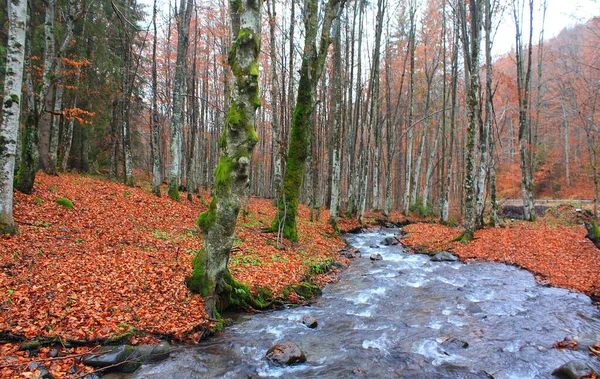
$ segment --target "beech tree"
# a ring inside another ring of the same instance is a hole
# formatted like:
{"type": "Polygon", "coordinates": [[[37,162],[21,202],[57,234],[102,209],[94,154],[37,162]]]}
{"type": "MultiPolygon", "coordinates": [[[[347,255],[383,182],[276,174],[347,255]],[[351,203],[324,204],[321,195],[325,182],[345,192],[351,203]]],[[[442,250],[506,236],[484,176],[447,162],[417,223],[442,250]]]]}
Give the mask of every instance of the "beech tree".
{"type": "Polygon", "coordinates": [[[220,160],[215,170],[215,181],[212,200],[209,209],[200,215],[198,223],[205,236],[203,247],[198,252],[193,261],[194,267],[191,277],[186,279],[187,286],[193,292],[202,294],[205,302],[205,309],[210,317],[219,317],[219,310],[234,305],[248,304],[254,302],[248,288],[234,280],[227,268],[229,256],[234,239],[235,227],[240,207],[248,182],[252,151],[258,140],[255,128],[257,110],[260,106],[258,79],[259,75],[258,59],[261,45],[261,0],[230,0],[230,12],[233,41],[229,56],[229,64],[233,72],[235,82],[232,89],[225,127],[219,141],[220,160]]]}
{"type": "Polygon", "coordinates": [[[459,8],[462,33],[462,40],[465,62],[465,78],[467,102],[467,114],[466,161],[464,187],[465,191],[465,197],[464,232],[461,238],[466,241],[473,239],[476,226],[476,185],[475,181],[476,171],[476,139],[479,126],[482,121],[481,117],[480,76],[480,49],[482,37],[482,27],[484,6],[484,0],[470,0],[468,8],[468,18],[466,5],[463,1],[459,2],[459,8]]]}
{"type": "Polygon", "coordinates": [[[297,241],[296,217],[298,212],[299,195],[302,184],[305,163],[309,153],[309,144],[311,132],[311,117],[314,105],[316,87],[321,76],[331,41],[330,35],[332,24],[345,0],[329,0],[326,5],[323,16],[320,39],[317,48],[317,38],[319,17],[318,0],[305,0],[305,42],[301,65],[296,104],[292,118],[289,147],[283,181],[283,187],[282,194],[278,203],[278,211],[273,224],[274,231],[281,228],[284,237],[291,241],[297,241]]]}
{"type": "Polygon", "coordinates": [[[183,115],[185,75],[185,64],[189,41],[189,27],[193,5],[193,0],[181,0],[176,18],[178,35],[177,42],[177,53],[175,73],[175,80],[173,90],[171,129],[170,152],[169,186],[168,195],[175,200],[180,200],[179,187],[182,170],[182,126],[184,119],[183,115]]]}
{"type": "Polygon", "coordinates": [[[523,203],[524,220],[534,221],[535,217],[534,200],[534,173],[535,157],[534,153],[535,145],[533,139],[530,110],[531,100],[532,55],[533,49],[532,41],[533,31],[533,0],[529,0],[529,34],[527,48],[525,51],[522,35],[522,16],[525,5],[525,0],[513,0],[513,16],[515,24],[515,29],[517,77],[517,82],[519,117],[518,139],[519,143],[521,181],[521,191],[523,203]]]}
{"type": "Polygon", "coordinates": [[[0,234],[17,234],[17,229],[13,216],[13,181],[15,162],[17,140],[19,128],[20,110],[22,94],[22,84],[25,48],[27,5],[27,0],[12,0],[7,2],[8,20],[8,35],[6,72],[4,78],[4,86],[2,116],[2,122],[0,130],[0,234]]]}

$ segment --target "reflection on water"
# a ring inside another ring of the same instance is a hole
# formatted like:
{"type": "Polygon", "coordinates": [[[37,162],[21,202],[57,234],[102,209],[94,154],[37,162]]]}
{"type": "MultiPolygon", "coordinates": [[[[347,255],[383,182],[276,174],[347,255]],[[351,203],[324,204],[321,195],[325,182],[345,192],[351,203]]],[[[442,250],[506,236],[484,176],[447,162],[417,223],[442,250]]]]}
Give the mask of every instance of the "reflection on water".
{"type": "Polygon", "coordinates": [[[560,351],[552,348],[553,343],[567,337],[589,342],[600,341],[600,313],[587,296],[560,289],[543,287],[536,284],[531,274],[517,268],[496,263],[431,263],[427,256],[409,254],[400,246],[369,248],[398,230],[382,230],[348,237],[349,242],[364,253],[341,276],[341,281],[326,286],[322,296],[310,306],[244,317],[242,321],[227,329],[221,334],[197,346],[178,346],[169,360],[153,365],[145,365],[133,375],[111,377],[122,378],[240,378],[275,377],[288,378],[345,378],[350,376],[374,378],[549,378],[553,369],[572,359],[580,359],[588,362],[598,370],[599,360],[585,351],[560,351]],[[305,364],[286,368],[272,367],[262,358],[274,342],[294,341],[305,351],[308,360],[305,364]],[[320,325],[315,329],[308,329],[300,321],[306,313],[318,319],[320,325]],[[372,262],[367,257],[378,251],[384,260],[372,262]]]}

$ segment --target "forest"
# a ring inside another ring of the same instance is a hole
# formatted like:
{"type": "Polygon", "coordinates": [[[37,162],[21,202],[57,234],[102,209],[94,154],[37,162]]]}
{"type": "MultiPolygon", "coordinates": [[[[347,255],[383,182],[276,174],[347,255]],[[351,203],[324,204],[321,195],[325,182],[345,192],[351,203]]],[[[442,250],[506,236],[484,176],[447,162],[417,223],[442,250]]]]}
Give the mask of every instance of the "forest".
{"type": "MultiPolygon", "coordinates": [[[[41,371],[27,367],[33,356],[20,344],[35,341],[41,361],[50,360],[54,376],[83,377],[92,370],[78,359],[90,354],[89,345],[128,340],[133,345],[164,340],[195,343],[225,326],[227,309],[270,310],[286,302],[305,302],[339,274],[338,251],[347,252],[340,235],[345,232],[407,225],[398,241],[417,252],[433,253],[449,250],[462,261],[479,260],[503,262],[530,270],[540,282],[581,292],[597,300],[600,295],[598,208],[598,125],[595,114],[600,92],[600,14],[592,14],[547,37],[547,0],[322,0],[173,0],[10,0],[0,6],[0,91],[3,95],[0,139],[0,257],[1,266],[0,355],[17,357],[15,363],[0,359],[2,377],[41,371]],[[56,310],[44,293],[68,276],[67,292],[51,296],[68,305],[56,310]],[[168,308],[160,326],[153,325],[151,307],[158,293],[168,308]],[[91,295],[90,279],[111,286],[105,298],[91,295]],[[125,281],[134,297],[113,297],[118,282],[125,281]],[[161,272],[145,275],[135,268],[140,255],[142,264],[161,272]],[[64,361],[48,357],[58,340],[64,361]],[[29,271],[39,264],[38,279],[29,271]],[[71,309],[77,309],[81,317],[73,320],[71,309]],[[103,269],[101,261],[113,268],[110,274],[103,269]],[[77,347],[65,351],[65,340],[77,347]],[[558,253],[567,262],[554,262],[558,253]]],[[[589,350],[600,354],[599,344],[589,350]]],[[[346,265],[354,256],[340,259],[346,265]]]]}

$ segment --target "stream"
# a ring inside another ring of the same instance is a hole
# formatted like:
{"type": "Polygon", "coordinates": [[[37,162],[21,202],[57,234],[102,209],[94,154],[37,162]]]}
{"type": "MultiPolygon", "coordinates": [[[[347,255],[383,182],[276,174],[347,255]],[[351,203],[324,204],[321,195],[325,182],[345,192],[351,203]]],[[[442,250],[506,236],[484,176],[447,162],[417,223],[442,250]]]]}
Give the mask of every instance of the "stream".
{"type": "Polygon", "coordinates": [[[347,241],[363,253],[340,276],[340,281],[325,286],[322,296],[306,307],[298,307],[255,315],[242,315],[238,321],[223,332],[195,346],[176,346],[170,358],[157,364],[145,365],[132,375],[112,374],[111,378],[327,378],[363,377],[368,378],[552,378],[552,371],[564,363],[576,359],[583,360],[600,372],[600,359],[591,355],[587,349],[579,351],[553,349],[553,343],[568,337],[588,345],[600,340],[600,313],[587,296],[567,290],[537,285],[532,274],[522,269],[498,263],[431,262],[428,256],[411,254],[400,245],[371,248],[386,237],[398,234],[398,229],[386,229],[348,236],[347,241]],[[284,368],[272,366],[262,357],[275,342],[296,342],[307,355],[307,363],[284,368]],[[301,321],[304,315],[314,316],[319,322],[317,329],[308,329],[301,321]],[[371,262],[369,255],[379,252],[384,260],[371,262]]]}

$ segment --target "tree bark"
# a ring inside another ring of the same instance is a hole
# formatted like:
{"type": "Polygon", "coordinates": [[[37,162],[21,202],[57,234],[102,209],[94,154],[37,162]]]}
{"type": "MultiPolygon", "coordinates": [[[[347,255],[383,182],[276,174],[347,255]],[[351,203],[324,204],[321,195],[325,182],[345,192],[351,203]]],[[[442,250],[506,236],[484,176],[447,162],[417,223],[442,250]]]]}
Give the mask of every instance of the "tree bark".
{"type": "Polygon", "coordinates": [[[462,39],[465,55],[467,90],[467,121],[465,179],[464,178],[465,201],[464,228],[463,241],[468,241],[473,239],[476,228],[476,186],[475,179],[476,173],[475,156],[477,132],[481,123],[480,86],[480,53],[483,5],[483,0],[469,0],[469,20],[467,26],[467,19],[465,5],[461,0],[461,24],[463,32],[462,39]]]}
{"type": "Polygon", "coordinates": [[[339,213],[341,186],[341,160],[340,137],[340,132],[342,124],[342,106],[342,90],[343,92],[341,76],[342,69],[341,46],[341,20],[337,19],[334,25],[333,56],[333,70],[334,74],[332,79],[333,83],[333,109],[332,154],[331,198],[329,223],[337,230],[337,224],[339,213]]]}
{"type": "Polygon", "coordinates": [[[0,234],[16,234],[18,230],[13,217],[13,182],[17,141],[19,129],[20,108],[22,95],[23,69],[24,65],[27,10],[27,0],[12,0],[7,3],[8,23],[8,38],[6,58],[6,71],[4,79],[4,87],[2,117],[2,124],[0,130],[0,234]]]}
{"type": "Polygon", "coordinates": [[[158,107],[157,99],[158,95],[157,66],[156,53],[157,55],[157,27],[156,23],[157,11],[157,0],[154,0],[153,7],[153,20],[152,18],[154,32],[152,56],[152,65],[151,69],[152,83],[152,104],[151,127],[151,144],[152,166],[152,193],[159,197],[161,196],[160,185],[162,180],[161,171],[161,163],[159,150],[160,148],[160,129],[158,107]]]}

